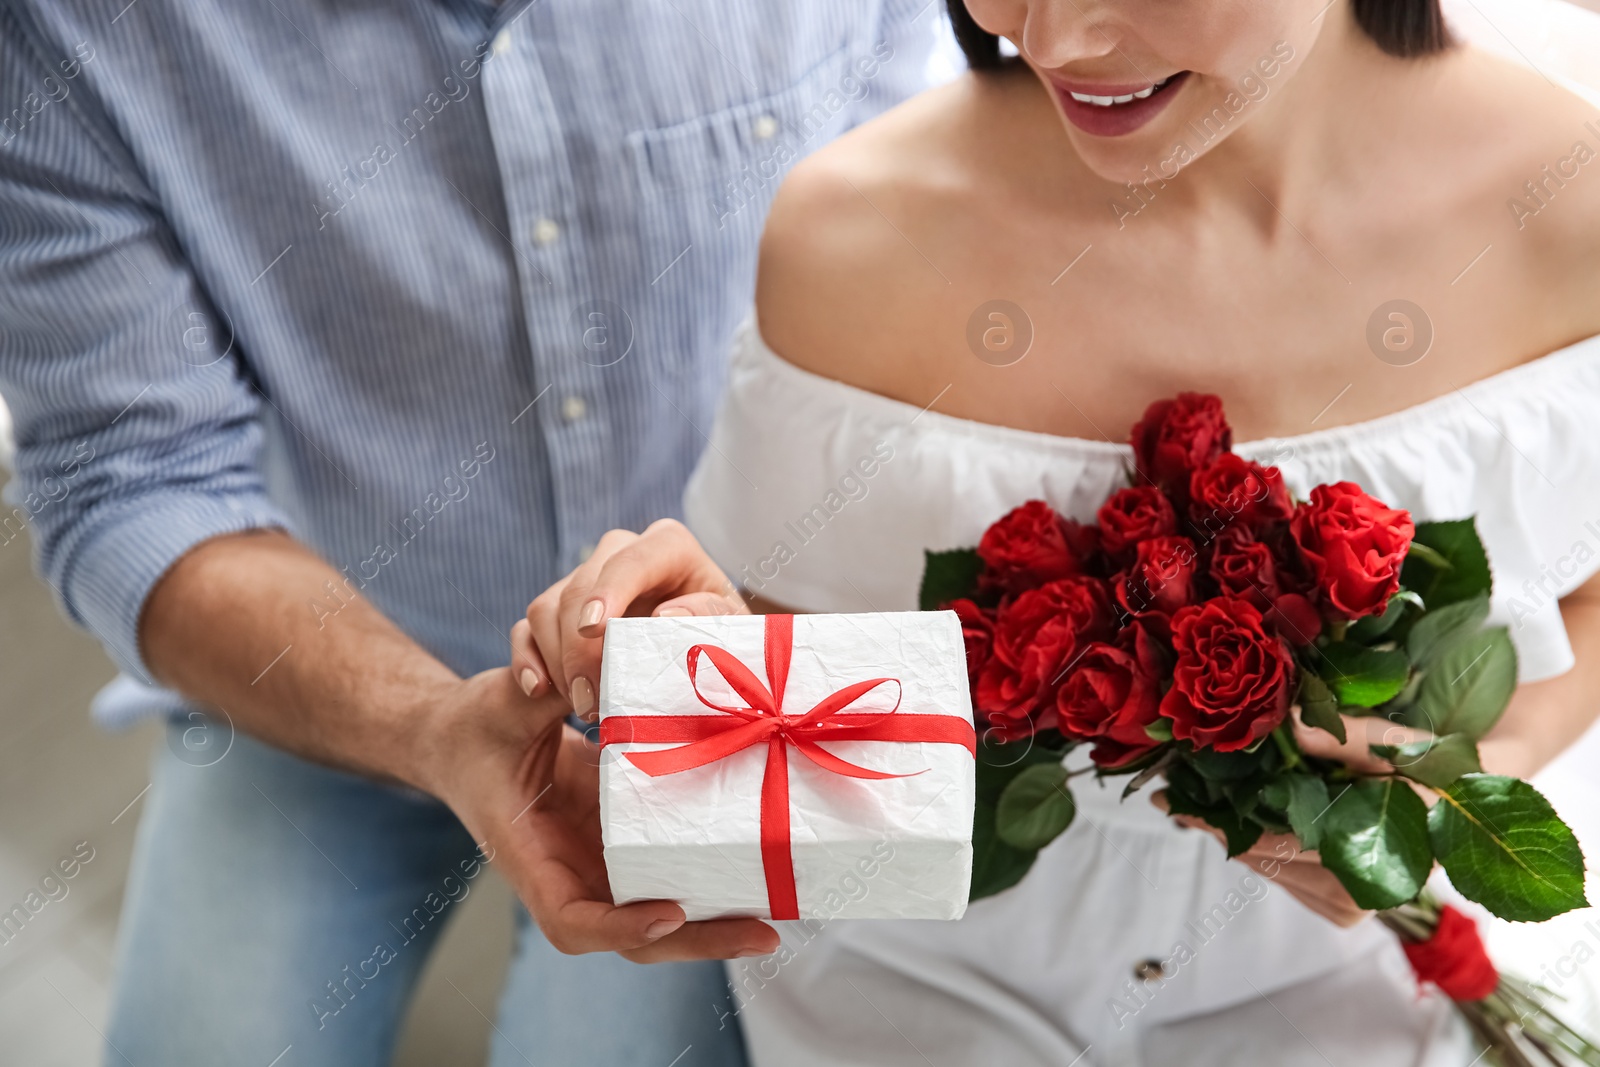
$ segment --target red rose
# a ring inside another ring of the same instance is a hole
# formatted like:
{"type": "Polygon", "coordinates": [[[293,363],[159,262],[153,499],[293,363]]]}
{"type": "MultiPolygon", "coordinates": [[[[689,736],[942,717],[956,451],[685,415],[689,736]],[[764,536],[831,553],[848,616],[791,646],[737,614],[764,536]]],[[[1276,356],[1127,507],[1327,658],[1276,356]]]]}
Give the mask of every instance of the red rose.
{"type": "Polygon", "coordinates": [[[1293,507],[1277,467],[1265,467],[1231,453],[1225,453],[1210,464],[1193,472],[1189,482],[1190,515],[1197,527],[1213,534],[1239,521],[1253,526],[1289,519],[1293,507]]]}
{"type": "Polygon", "coordinates": [[[1059,516],[1046,502],[1034,500],[1017,507],[988,528],[983,535],[977,551],[985,566],[984,581],[1013,592],[1036,587],[1050,581],[1080,573],[1083,568],[1080,552],[1083,542],[1080,527],[1059,516]]]}
{"type": "Polygon", "coordinates": [[[992,650],[994,630],[992,615],[968,598],[949,603],[948,608],[956,613],[960,621],[965,647],[969,684],[975,682],[984,664],[989,660],[992,650]]]}
{"type": "Polygon", "coordinates": [[[1214,395],[1185,392],[1170,400],[1157,401],[1147,408],[1142,419],[1132,428],[1131,439],[1138,471],[1151,482],[1180,495],[1187,491],[1191,472],[1209,464],[1231,448],[1232,434],[1224,415],[1221,400],[1214,395]]]}
{"type": "Polygon", "coordinates": [[[1102,547],[1109,553],[1119,554],[1146,539],[1176,534],[1176,515],[1166,496],[1157,487],[1146,485],[1116,491],[1100,508],[1097,515],[1102,547]]]}
{"type": "Polygon", "coordinates": [[[1158,745],[1144,730],[1157,719],[1161,697],[1160,680],[1153,663],[1142,663],[1134,654],[1107,643],[1095,643],[1085,650],[1056,696],[1060,730],[1069,737],[1096,742],[1090,756],[1097,765],[1109,767],[1124,764],[1158,745]]]}
{"type": "Polygon", "coordinates": [[[1049,705],[1067,669],[1086,644],[1111,636],[1111,613],[1104,583],[1097,579],[1078,577],[1058,580],[1025,592],[1000,607],[995,618],[992,655],[981,670],[974,690],[975,705],[986,722],[1006,736],[1022,735],[1054,725],[1054,710],[1049,705]],[[1048,713],[1035,722],[1030,718],[1041,709],[1048,713]]]}
{"type": "Polygon", "coordinates": [[[1152,611],[1169,614],[1193,599],[1193,582],[1198,563],[1198,555],[1192,540],[1179,536],[1148,538],[1137,545],[1135,560],[1117,582],[1116,591],[1118,602],[1129,613],[1135,615],[1152,611]]]}
{"type": "Polygon", "coordinates": [[[1172,685],[1161,702],[1160,715],[1173,721],[1173,737],[1191,742],[1196,747],[1226,752],[1247,748],[1279,725],[1285,718],[1296,679],[1293,661],[1285,641],[1266,632],[1261,614],[1248,601],[1233,597],[1221,597],[1182,608],[1172,618],[1173,646],[1177,656],[1172,685]]]}
{"type": "Polygon", "coordinates": [[[1399,586],[1401,568],[1416,530],[1409,512],[1391,508],[1366,494],[1354,483],[1341,482],[1313,488],[1310,501],[1295,509],[1290,528],[1295,541],[1310,565],[1325,603],[1350,620],[1382,611],[1399,586]]]}
{"type": "Polygon", "coordinates": [[[1312,600],[1306,595],[1307,587],[1291,567],[1281,566],[1278,555],[1247,527],[1237,525],[1224,528],[1212,548],[1208,571],[1223,595],[1245,599],[1262,612],[1267,623],[1296,645],[1310,644],[1321,632],[1322,620],[1312,600]]]}
{"type": "Polygon", "coordinates": [[[1479,1001],[1494,993],[1501,979],[1485,948],[1475,922],[1471,917],[1448,904],[1440,909],[1434,932],[1426,941],[1414,942],[1402,941],[1401,946],[1419,982],[1431,982],[1454,1001],[1479,1001]]]}

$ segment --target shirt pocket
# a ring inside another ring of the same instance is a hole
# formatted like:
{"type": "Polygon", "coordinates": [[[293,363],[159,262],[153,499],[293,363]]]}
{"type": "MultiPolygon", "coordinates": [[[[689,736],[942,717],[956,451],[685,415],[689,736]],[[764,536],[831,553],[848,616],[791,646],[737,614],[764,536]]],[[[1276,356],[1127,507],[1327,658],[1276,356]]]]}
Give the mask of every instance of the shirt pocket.
{"type": "MultiPolygon", "coordinates": [[[[692,257],[708,269],[753,271],[755,249],[763,219],[778,185],[795,161],[849,128],[868,85],[852,63],[851,42],[846,42],[815,64],[793,84],[778,92],[667,127],[635,131],[626,137],[627,148],[639,186],[642,248],[663,270],[672,262],[674,272],[692,257]]],[[[698,273],[693,264],[684,276],[698,273]]]]}

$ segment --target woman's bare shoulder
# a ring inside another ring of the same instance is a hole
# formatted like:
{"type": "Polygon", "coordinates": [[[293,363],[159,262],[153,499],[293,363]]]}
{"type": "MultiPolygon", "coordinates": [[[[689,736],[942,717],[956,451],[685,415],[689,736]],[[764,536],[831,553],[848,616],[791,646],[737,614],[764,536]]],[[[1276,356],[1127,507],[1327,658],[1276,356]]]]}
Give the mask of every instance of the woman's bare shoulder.
{"type": "Polygon", "coordinates": [[[780,186],[769,214],[760,249],[755,311],[764,337],[775,352],[805,369],[891,395],[902,369],[892,365],[892,353],[917,349],[909,334],[946,295],[951,283],[945,259],[957,246],[950,230],[964,204],[970,204],[974,177],[967,140],[987,95],[997,91],[991,80],[969,74],[918,96],[855,129],[800,161],[780,186]]]}
{"type": "Polygon", "coordinates": [[[1464,85],[1450,105],[1462,152],[1478,162],[1441,167],[1441,178],[1453,171],[1465,194],[1476,198],[1480,210],[1498,217],[1491,248],[1507,252],[1527,279],[1547,297],[1541,314],[1569,318],[1573,335],[1600,332],[1600,301],[1594,298],[1600,279],[1600,106],[1536,70],[1480,53],[1463,67],[1471,86],[1464,85]]]}

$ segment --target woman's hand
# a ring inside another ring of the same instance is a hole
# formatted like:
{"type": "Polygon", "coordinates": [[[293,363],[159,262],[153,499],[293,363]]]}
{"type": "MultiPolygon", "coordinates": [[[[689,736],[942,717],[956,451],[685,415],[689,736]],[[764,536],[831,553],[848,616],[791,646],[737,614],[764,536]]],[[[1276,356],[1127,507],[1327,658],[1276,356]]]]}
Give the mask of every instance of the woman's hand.
{"type": "Polygon", "coordinates": [[[1395,773],[1395,765],[1371,753],[1371,745],[1397,746],[1428,739],[1432,736],[1429,732],[1399,725],[1380,717],[1369,716],[1359,717],[1342,715],[1347,740],[1341,742],[1327,731],[1304,725],[1298,707],[1292,709],[1296,742],[1304,755],[1343,763],[1356,773],[1369,776],[1387,776],[1395,773]]]}
{"type": "MultiPolygon", "coordinates": [[[[1317,852],[1303,850],[1293,835],[1264,834],[1252,847],[1234,858],[1280,886],[1301,903],[1317,914],[1341,927],[1354,926],[1371,914],[1356,904],[1334,875],[1323,867],[1317,852]]],[[[1186,815],[1173,815],[1174,821],[1187,828],[1205,830],[1226,846],[1225,834],[1199,818],[1186,815]]],[[[1168,810],[1164,791],[1152,795],[1152,802],[1163,810],[1168,810]]]]}
{"type": "MultiPolygon", "coordinates": [[[[1356,904],[1334,874],[1322,866],[1317,852],[1302,849],[1294,835],[1264,834],[1253,847],[1235,858],[1277,884],[1311,910],[1343,928],[1355,925],[1371,914],[1356,904]]],[[[1341,762],[1359,774],[1375,776],[1394,775],[1396,767],[1370,752],[1371,745],[1399,745],[1429,737],[1426,732],[1397,725],[1381,718],[1343,716],[1347,740],[1342,742],[1326,731],[1303,724],[1297,707],[1293,713],[1295,740],[1304,755],[1341,762]]],[[[1225,835],[1201,819],[1186,815],[1173,815],[1174,821],[1186,827],[1206,830],[1226,845],[1225,835]]],[[[1156,793],[1151,800],[1164,811],[1169,810],[1163,793],[1156,793]]]]}
{"type": "Polygon", "coordinates": [[[595,718],[603,634],[608,619],[621,616],[720,615],[749,613],[733,585],[681,523],[668,519],[653,523],[641,534],[616,529],[604,535],[589,559],[530,603],[526,616],[512,631],[513,656],[522,688],[530,694],[546,680],[569,699],[574,711],[588,722],[595,718]]]}
{"type": "Polygon", "coordinates": [[[640,534],[618,530],[606,533],[588,560],[537,598],[511,630],[511,668],[469,680],[490,689],[520,687],[521,714],[506,722],[497,735],[474,744],[464,732],[447,731],[470,758],[439,761],[462,768],[441,791],[478,838],[501,850],[501,866],[551,944],[565,952],[617,951],[638,962],[767,954],[776,949],[777,933],[760,920],[739,918],[685,923],[682,908],[670,901],[647,901],[618,906],[612,902],[602,852],[599,813],[598,752],[563,721],[570,709],[593,720],[605,621],[621,615],[713,615],[745,611],[731,584],[680,523],[664,519],[640,534]]]}

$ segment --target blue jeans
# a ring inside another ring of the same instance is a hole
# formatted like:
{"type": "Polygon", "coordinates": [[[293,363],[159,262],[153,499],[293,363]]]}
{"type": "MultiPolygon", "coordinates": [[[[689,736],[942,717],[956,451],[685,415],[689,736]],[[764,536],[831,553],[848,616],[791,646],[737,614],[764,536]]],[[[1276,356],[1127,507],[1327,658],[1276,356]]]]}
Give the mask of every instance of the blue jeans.
{"type": "MultiPolygon", "coordinates": [[[[176,723],[156,754],[123,912],[105,1062],[140,1067],[247,1065],[286,1067],[380,1067],[389,1063],[416,978],[455,906],[488,871],[476,861],[475,844],[449,810],[432,799],[322,768],[240,735],[195,747],[193,724],[176,723]]],[[[524,915],[518,925],[518,945],[499,1008],[490,1062],[494,1067],[590,1065],[744,1067],[742,1036],[726,1009],[727,986],[720,963],[638,966],[611,954],[569,957],[554,951],[524,915]]]]}

